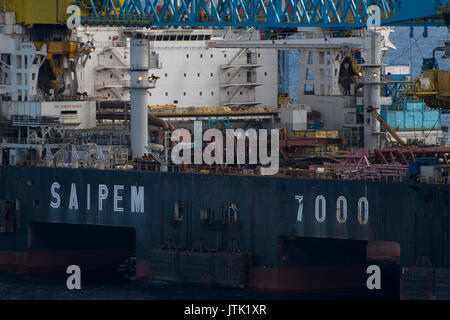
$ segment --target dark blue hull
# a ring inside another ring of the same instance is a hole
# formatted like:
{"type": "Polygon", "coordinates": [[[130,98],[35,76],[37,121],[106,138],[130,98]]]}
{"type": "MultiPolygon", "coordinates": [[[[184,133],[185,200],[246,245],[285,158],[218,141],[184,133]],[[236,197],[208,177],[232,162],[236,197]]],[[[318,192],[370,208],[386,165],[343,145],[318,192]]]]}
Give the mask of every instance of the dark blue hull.
{"type": "Polygon", "coordinates": [[[6,268],[43,270],[61,255],[78,251],[78,257],[72,261],[89,265],[89,259],[82,260],[83,253],[91,256],[93,265],[99,264],[95,258],[102,249],[105,263],[122,259],[135,250],[137,259],[137,277],[150,277],[192,283],[205,283],[215,285],[251,286],[267,289],[284,290],[320,290],[326,287],[365,286],[365,268],[370,261],[398,261],[401,267],[417,266],[425,261],[427,267],[447,269],[449,265],[449,186],[408,183],[390,183],[228,175],[212,175],[101,170],[22,167],[1,167],[0,198],[2,202],[2,219],[0,223],[0,265],[6,268]],[[95,226],[99,229],[75,229],[84,225],[95,226]],[[119,256],[112,258],[113,252],[120,252],[119,256]]]}

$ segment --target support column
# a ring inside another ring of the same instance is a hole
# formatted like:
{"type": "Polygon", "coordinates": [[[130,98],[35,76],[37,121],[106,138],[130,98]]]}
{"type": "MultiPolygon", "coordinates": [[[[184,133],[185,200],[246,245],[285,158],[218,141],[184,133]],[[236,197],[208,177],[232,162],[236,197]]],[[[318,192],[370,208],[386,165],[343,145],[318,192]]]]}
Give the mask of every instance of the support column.
{"type": "Polygon", "coordinates": [[[381,100],[380,96],[381,92],[380,88],[381,82],[380,83],[381,75],[381,41],[380,34],[373,30],[370,39],[370,46],[369,63],[363,66],[364,86],[364,147],[369,149],[372,153],[379,146],[380,124],[371,111],[374,111],[380,113],[381,107],[381,100]]]}
{"type": "Polygon", "coordinates": [[[147,36],[142,33],[135,33],[130,42],[130,69],[131,81],[130,85],[131,105],[131,122],[130,126],[131,136],[131,147],[133,159],[141,157],[147,152],[146,147],[148,144],[148,89],[153,88],[155,85],[148,80],[149,60],[149,42],[147,36]]]}

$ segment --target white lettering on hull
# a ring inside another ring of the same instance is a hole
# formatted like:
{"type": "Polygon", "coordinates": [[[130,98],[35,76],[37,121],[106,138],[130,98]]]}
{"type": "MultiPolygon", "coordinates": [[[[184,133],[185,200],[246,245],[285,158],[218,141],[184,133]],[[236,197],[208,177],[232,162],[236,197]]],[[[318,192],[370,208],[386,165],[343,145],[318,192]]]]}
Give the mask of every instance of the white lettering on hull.
{"type": "MultiPolygon", "coordinates": [[[[144,209],[145,191],[144,186],[130,186],[130,213],[144,213],[144,209]]],[[[114,185],[113,187],[112,204],[114,212],[121,213],[125,211],[124,204],[124,195],[125,185],[114,185]]],[[[57,182],[53,182],[50,188],[51,197],[50,198],[50,207],[54,209],[59,209],[61,205],[61,196],[62,186],[57,182]]],[[[104,184],[98,184],[98,195],[97,199],[98,207],[97,206],[98,211],[104,211],[109,198],[110,198],[108,186],[104,184]]],[[[75,183],[71,183],[70,188],[70,192],[68,204],[68,209],[77,211],[80,210],[80,203],[78,200],[78,195],[77,186],[75,183]]],[[[91,211],[91,184],[86,184],[86,210],[91,211]]]]}
{"type": "Polygon", "coordinates": [[[103,200],[107,199],[108,195],[108,189],[106,185],[102,184],[99,185],[98,194],[98,211],[103,211],[103,200]]]}
{"type": "MultiPolygon", "coordinates": [[[[357,214],[358,222],[362,225],[367,225],[369,218],[369,203],[366,197],[362,197],[358,200],[357,207],[357,214]]],[[[338,196],[336,203],[336,219],[339,224],[346,224],[348,216],[347,203],[347,199],[343,196],[338,196]]],[[[322,195],[318,195],[315,199],[314,208],[315,218],[318,223],[323,223],[326,219],[326,198],[322,195]]],[[[294,198],[298,202],[297,217],[297,222],[302,222],[304,205],[304,196],[300,195],[295,195],[294,198]]]]}
{"type": "Polygon", "coordinates": [[[58,182],[54,182],[51,186],[51,194],[55,199],[55,201],[51,201],[50,204],[51,207],[56,209],[60,207],[61,200],[59,194],[55,190],[60,188],[60,184],[58,182]]]}
{"type": "Polygon", "coordinates": [[[74,183],[72,183],[71,186],[71,190],[69,204],[69,210],[77,210],[79,209],[78,205],[78,201],[76,188],[76,184],[74,183]]]}
{"type": "Polygon", "coordinates": [[[134,213],[144,213],[144,187],[142,186],[139,187],[139,191],[137,191],[137,187],[135,186],[131,186],[131,212],[134,213]]]}
{"type": "Polygon", "coordinates": [[[118,194],[119,192],[119,190],[123,190],[124,188],[124,186],[122,185],[114,185],[114,211],[117,212],[122,212],[125,210],[121,207],[119,207],[119,201],[123,201],[122,200],[123,197],[118,194]]]}

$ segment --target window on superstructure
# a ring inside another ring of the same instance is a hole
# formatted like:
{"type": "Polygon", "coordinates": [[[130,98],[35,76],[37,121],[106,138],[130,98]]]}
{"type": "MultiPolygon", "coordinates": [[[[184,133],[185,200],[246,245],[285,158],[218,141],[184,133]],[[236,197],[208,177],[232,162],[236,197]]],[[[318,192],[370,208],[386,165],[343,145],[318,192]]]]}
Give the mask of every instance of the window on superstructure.
{"type": "Polygon", "coordinates": [[[111,55],[110,55],[110,59],[111,61],[113,56],[111,55]]]}
{"type": "Polygon", "coordinates": [[[202,96],[202,92],[200,92],[199,95],[202,96]]]}
{"type": "Polygon", "coordinates": [[[197,39],[197,35],[192,35],[190,40],[192,41],[196,41],[197,39]]]}
{"type": "Polygon", "coordinates": [[[228,57],[227,56],[227,54],[224,54],[224,58],[228,57]]]}
{"type": "Polygon", "coordinates": [[[183,92],[183,96],[186,96],[186,92],[183,92]]]}
{"type": "Polygon", "coordinates": [[[155,41],[155,37],[156,39],[155,35],[150,35],[149,38],[150,41],[155,41]]]}
{"type": "Polygon", "coordinates": [[[200,73],[197,73],[197,76],[200,77],[200,73]]]}
{"type": "Polygon", "coordinates": [[[170,37],[170,41],[175,41],[176,39],[176,35],[171,35],[170,37]]]}
{"type": "Polygon", "coordinates": [[[324,69],[320,69],[320,80],[322,80],[322,82],[325,78],[325,70],[324,69]]]}
{"type": "Polygon", "coordinates": [[[211,73],[210,76],[213,77],[213,73],[211,73]]]}
{"type": "Polygon", "coordinates": [[[189,54],[186,54],[186,58],[189,58],[189,54]]]}
{"type": "Polygon", "coordinates": [[[189,41],[190,37],[190,35],[184,35],[183,38],[184,41],[189,41]]]}
{"type": "Polygon", "coordinates": [[[202,41],[204,40],[205,36],[203,35],[198,35],[198,36],[197,40],[202,41]]]}
{"type": "Polygon", "coordinates": [[[306,76],[306,80],[314,80],[314,73],[313,69],[307,68],[306,76]]]}
{"type": "Polygon", "coordinates": [[[267,72],[264,72],[264,75],[267,76],[267,72]]]}
{"type": "Polygon", "coordinates": [[[200,58],[203,58],[203,54],[200,54],[200,58]]]}
{"type": "Polygon", "coordinates": [[[36,74],[34,73],[32,73],[32,79],[34,82],[36,74]]]}
{"type": "Polygon", "coordinates": [[[168,92],[165,92],[165,96],[168,96],[168,92]]]}
{"type": "Polygon", "coordinates": [[[319,64],[325,64],[325,53],[323,52],[319,52],[319,64]]]}
{"type": "Polygon", "coordinates": [[[177,36],[177,40],[179,41],[183,40],[183,36],[184,35],[180,34],[178,35],[177,36]]]}
{"type": "Polygon", "coordinates": [[[76,110],[65,110],[61,111],[61,114],[64,115],[77,115],[78,113],[78,111],[76,110]]]}
{"type": "Polygon", "coordinates": [[[25,55],[24,58],[24,68],[27,69],[28,67],[28,56],[25,55]]]}
{"type": "Polygon", "coordinates": [[[186,75],[188,74],[184,73],[184,77],[188,76],[186,75]]]}
{"type": "Polygon", "coordinates": [[[328,51],[327,56],[327,64],[330,65],[332,61],[331,55],[328,51]]]}
{"type": "Polygon", "coordinates": [[[169,76],[167,75],[169,74],[165,73],[165,77],[169,76]]]}
{"type": "Polygon", "coordinates": [[[211,95],[212,96],[214,96],[214,92],[212,90],[211,95]]]}
{"type": "Polygon", "coordinates": [[[213,58],[213,54],[211,54],[210,57],[213,58]]]}
{"type": "Polygon", "coordinates": [[[309,52],[308,59],[308,64],[312,64],[314,63],[313,58],[313,52],[309,52]]]}
{"type": "Polygon", "coordinates": [[[305,84],[304,89],[304,94],[307,95],[314,95],[314,85],[312,84],[305,84]]]}
{"type": "Polygon", "coordinates": [[[162,39],[164,41],[168,41],[169,40],[169,36],[168,35],[164,35],[162,39]]]}
{"type": "Polygon", "coordinates": [[[208,41],[210,40],[211,36],[212,35],[205,35],[205,40],[208,41]]]}
{"type": "Polygon", "coordinates": [[[162,35],[157,35],[156,37],[156,41],[161,41],[162,39],[162,35]]]}

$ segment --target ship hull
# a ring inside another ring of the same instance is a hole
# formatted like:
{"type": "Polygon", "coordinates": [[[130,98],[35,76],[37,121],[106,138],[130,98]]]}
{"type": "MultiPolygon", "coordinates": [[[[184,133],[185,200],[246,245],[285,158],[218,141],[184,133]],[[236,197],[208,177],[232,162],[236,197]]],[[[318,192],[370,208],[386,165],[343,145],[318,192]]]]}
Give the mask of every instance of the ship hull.
{"type": "Polygon", "coordinates": [[[45,271],[71,264],[93,267],[114,265],[136,252],[136,274],[138,279],[157,279],[187,283],[237,287],[253,287],[266,290],[289,291],[317,291],[335,289],[366,288],[367,266],[374,261],[380,265],[388,261],[396,261],[399,267],[405,268],[417,265],[418,261],[426,260],[435,268],[448,268],[449,189],[447,185],[418,185],[412,182],[394,183],[301,179],[275,177],[186,174],[82,169],[22,167],[1,167],[0,193],[2,218],[0,226],[0,266],[4,269],[45,271]]]}

